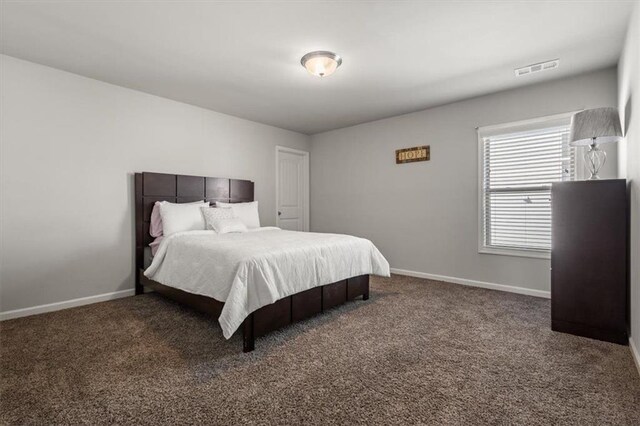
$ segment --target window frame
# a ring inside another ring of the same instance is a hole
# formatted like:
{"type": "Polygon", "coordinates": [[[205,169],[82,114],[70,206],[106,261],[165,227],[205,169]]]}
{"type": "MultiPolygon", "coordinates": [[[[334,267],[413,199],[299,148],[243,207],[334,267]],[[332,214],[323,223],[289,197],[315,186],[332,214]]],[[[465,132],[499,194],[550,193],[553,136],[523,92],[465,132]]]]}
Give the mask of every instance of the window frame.
{"type": "MultiPolygon", "coordinates": [[[[513,122],[484,126],[476,128],[477,132],[477,173],[478,183],[477,200],[478,210],[477,214],[478,218],[478,253],[485,254],[501,255],[545,259],[550,259],[552,250],[508,248],[502,248],[485,245],[484,236],[485,219],[484,216],[484,199],[485,199],[483,174],[484,166],[484,139],[496,135],[539,129],[556,125],[565,125],[577,111],[558,114],[513,122]]],[[[581,156],[577,155],[576,149],[574,146],[575,169],[574,180],[580,179],[580,171],[582,168],[581,156]]]]}

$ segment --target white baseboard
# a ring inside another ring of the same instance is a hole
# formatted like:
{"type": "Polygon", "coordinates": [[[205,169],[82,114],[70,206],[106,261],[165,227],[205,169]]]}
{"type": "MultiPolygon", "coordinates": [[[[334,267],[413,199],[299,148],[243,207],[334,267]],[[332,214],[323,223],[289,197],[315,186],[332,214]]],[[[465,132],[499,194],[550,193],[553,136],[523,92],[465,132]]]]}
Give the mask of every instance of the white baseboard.
{"type": "Polygon", "coordinates": [[[550,293],[551,292],[525,288],[485,282],[453,277],[425,273],[393,268],[391,268],[391,272],[395,274],[446,282],[469,286],[508,292],[544,298],[550,298],[550,293]]]}
{"type": "Polygon", "coordinates": [[[0,321],[23,317],[75,307],[131,296],[135,294],[135,289],[128,289],[104,294],[80,298],[59,302],[31,307],[2,312],[0,312],[0,321]]]}
{"type": "Polygon", "coordinates": [[[629,344],[634,361],[639,374],[640,374],[640,353],[637,346],[636,346],[632,337],[630,337],[629,340],[629,344]]]}

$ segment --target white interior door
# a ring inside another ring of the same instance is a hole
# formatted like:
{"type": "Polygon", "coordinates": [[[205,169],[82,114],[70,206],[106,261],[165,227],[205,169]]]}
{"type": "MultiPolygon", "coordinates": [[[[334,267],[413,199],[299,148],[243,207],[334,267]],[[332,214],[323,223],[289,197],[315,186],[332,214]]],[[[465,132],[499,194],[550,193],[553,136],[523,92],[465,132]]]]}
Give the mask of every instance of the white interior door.
{"type": "Polygon", "coordinates": [[[283,229],[297,231],[309,231],[309,153],[284,147],[276,147],[276,160],[277,186],[276,190],[277,226],[283,229]]]}

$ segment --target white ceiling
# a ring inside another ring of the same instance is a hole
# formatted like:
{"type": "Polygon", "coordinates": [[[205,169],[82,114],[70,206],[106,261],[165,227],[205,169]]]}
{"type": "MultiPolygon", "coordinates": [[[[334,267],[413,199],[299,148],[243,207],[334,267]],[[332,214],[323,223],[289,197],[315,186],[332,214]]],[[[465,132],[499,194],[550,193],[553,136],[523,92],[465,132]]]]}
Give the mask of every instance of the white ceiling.
{"type": "Polygon", "coordinates": [[[609,66],[618,62],[632,2],[600,1],[510,1],[426,2],[362,1],[334,2],[303,1],[212,2],[200,1],[117,1],[1,1],[0,33],[2,53],[112,83],[244,118],[310,134],[409,112],[469,97],[609,66]],[[309,75],[299,62],[302,55],[312,50],[333,50],[345,60],[335,74],[324,79],[309,75]],[[513,68],[556,58],[561,59],[560,69],[515,79],[513,68]]]}

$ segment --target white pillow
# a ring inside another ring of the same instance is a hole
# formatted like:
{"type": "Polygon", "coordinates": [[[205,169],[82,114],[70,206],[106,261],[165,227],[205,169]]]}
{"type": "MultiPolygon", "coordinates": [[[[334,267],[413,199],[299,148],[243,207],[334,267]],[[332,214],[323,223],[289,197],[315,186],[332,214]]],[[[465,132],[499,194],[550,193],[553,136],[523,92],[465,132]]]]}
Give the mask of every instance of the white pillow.
{"type": "Polygon", "coordinates": [[[248,231],[246,226],[238,217],[232,217],[234,218],[218,219],[214,220],[212,224],[216,232],[220,234],[233,233],[243,233],[248,231]]]}
{"type": "Polygon", "coordinates": [[[162,203],[160,206],[160,214],[162,219],[163,233],[165,237],[177,232],[196,230],[205,230],[205,223],[203,215],[201,211],[203,204],[184,204],[162,203]]]}
{"type": "MultiPolygon", "coordinates": [[[[168,203],[168,201],[158,201],[154,203],[150,219],[150,235],[157,238],[163,236],[163,231],[161,215],[159,206],[164,203],[168,203]]],[[[209,203],[203,200],[195,202],[187,203],[184,204],[190,204],[209,205],[209,203]]]]}
{"type": "Polygon", "coordinates": [[[237,217],[234,212],[232,208],[213,208],[206,206],[200,208],[205,219],[206,229],[216,230],[217,231],[213,225],[215,221],[222,219],[229,219],[237,217]]]}
{"type": "Polygon", "coordinates": [[[216,202],[216,206],[222,208],[231,208],[239,219],[245,224],[247,228],[251,229],[260,227],[260,223],[258,209],[258,201],[252,201],[254,202],[238,203],[228,203],[216,202]]]}

